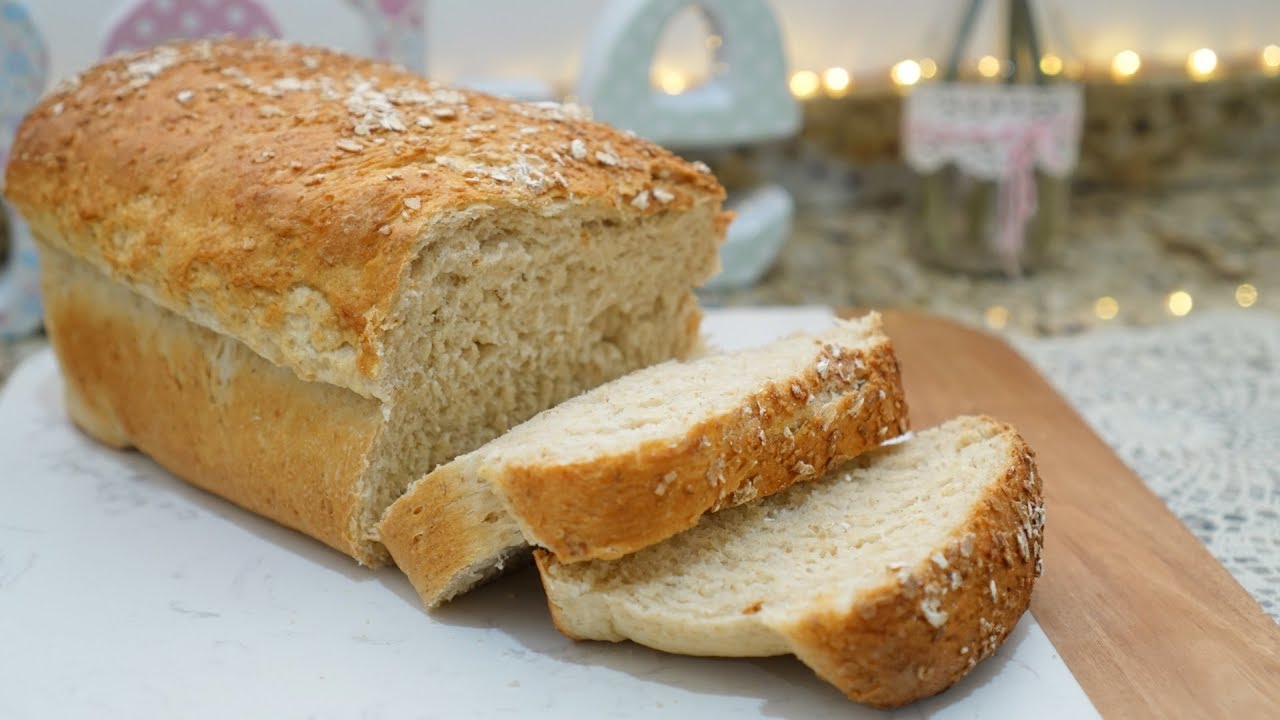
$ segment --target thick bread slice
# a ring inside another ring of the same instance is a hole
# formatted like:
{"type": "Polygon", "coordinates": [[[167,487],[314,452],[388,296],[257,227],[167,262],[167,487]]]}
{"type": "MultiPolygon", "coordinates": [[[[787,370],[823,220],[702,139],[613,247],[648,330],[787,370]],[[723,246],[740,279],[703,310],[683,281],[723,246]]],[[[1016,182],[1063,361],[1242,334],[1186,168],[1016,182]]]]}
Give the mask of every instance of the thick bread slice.
{"type": "Polygon", "coordinates": [[[550,549],[564,562],[620,557],[693,526],[703,514],[775,493],[797,480],[819,477],[829,465],[865,451],[906,430],[907,418],[897,362],[877,314],[852,322],[844,322],[817,336],[794,336],[754,350],[705,356],[685,363],[671,362],[638,371],[544,412],[483,447],[427,474],[389,509],[379,528],[381,539],[430,607],[484,580],[528,544],[550,549]]]}
{"type": "Polygon", "coordinates": [[[373,533],[384,510],[414,479],[548,407],[637,368],[690,354],[697,342],[700,313],[693,289],[714,273],[728,215],[720,211],[723,190],[709,173],[643,140],[591,121],[569,105],[520,103],[440,85],[394,67],[336,52],[271,41],[184,42],[111,58],[58,86],[27,116],[15,138],[3,190],[26,218],[41,250],[50,337],[67,383],[69,412],[77,424],[102,441],[147,452],[184,479],[323,541],[369,565],[389,559],[373,533]]]}
{"type": "Polygon", "coordinates": [[[1032,453],[1013,429],[990,418],[956,418],[904,442],[865,455],[819,481],[800,484],[771,498],[708,516],[698,526],[663,543],[618,560],[565,565],[543,550],[535,553],[556,626],[576,639],[631,640],[663,650],[694,655],[761,656],[792,653],[854,700],[886,708],[942,692],[998,647],[1028,606],[1035,577],[1039,576],[1044,510],[1032,453]]]}

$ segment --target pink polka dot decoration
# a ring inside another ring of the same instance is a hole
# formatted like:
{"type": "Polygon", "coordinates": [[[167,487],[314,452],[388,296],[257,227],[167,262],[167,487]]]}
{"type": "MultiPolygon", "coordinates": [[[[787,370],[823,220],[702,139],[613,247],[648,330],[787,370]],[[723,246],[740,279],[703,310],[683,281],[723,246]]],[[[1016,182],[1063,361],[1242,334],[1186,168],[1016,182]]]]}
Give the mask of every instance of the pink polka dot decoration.
{"type": "Polygon", "coordinates": [[[45,43],[23,4],[9,0],[3,0],[0,4],[0,167],[7,163],[8,155],[15,132],[22,119],[41,97],[48,79],[49,59],[45,43]]]}
{"type": "Polygon", "coordinates": [[[281,32],[277,23],[261,4],[252,0],[142,0],[130,3],[121,9],[117,20],[109,24],[104,53],[109,55],[122,51],[144,49],[173,39],[216,37],[229,35],[239,37],[281,37],[281,32]]]}

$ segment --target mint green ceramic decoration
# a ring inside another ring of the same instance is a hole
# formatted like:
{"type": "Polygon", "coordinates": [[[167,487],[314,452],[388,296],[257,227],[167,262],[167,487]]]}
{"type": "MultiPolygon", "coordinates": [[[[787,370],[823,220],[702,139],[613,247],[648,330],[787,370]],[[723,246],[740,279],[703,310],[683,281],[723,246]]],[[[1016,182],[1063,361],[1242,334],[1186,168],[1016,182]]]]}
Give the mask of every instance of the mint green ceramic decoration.
{"type": "MultiPolygon", "coordinates": [[[[615,0],[606,4],[589,41],[577,93],[597,119],[625,128],[674,150],[711,149],[787,137],[797,130],[801,114],[787,87],[787,69],[779,27],[767,3],[761,0],[615,0]],[[658,43],[667,24],[687,7],[699,8],[720,40],[715,65],[726,68],[701,85],[676,95],[668,95],[650,87],[650,73],[658,43]]],[[[769,186],[731,197],[729,203],[738,213],[722,251],[723,272],[708,285],[712,287],[735,287],[754,283],[768,268],[789,234],[793,209],[791,197],[779,186],[769,186]]]]}
{"type": "Polygon", "coordinates": [[[787,88],[787,68],[778,26],[769,6],[761,0],[616,0],[607,4],[589,40],[577,95],[592,108],[597,119],[629,129],[660,144],[673,147],[707,147],[754,142],[788,136],[799,127],[799,111],[787,88]],[[676,14],[688,7],[701,8],[714,34],[722,38],[715,60],[728,68],[699,86],[677,95],[667,95],[650,87],[650,71],[662,31],[676,14]]]}

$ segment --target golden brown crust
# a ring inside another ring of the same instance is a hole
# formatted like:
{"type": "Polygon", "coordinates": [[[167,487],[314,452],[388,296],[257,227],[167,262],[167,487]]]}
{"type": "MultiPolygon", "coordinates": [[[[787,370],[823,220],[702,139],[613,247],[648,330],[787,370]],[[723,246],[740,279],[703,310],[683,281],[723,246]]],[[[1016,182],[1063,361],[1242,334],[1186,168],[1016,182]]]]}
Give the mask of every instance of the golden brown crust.
{"type": "Polygon", "coordinates": [[[68,410],[73,420],[90,435],[113,446],[136,446],[172,472],[247,509],[304,532],[367,564],[379,564],[383,556],[359,534],[354,523],[360,502],[357,485],[365,467],[365,457],[381,424],[381,405],[337,387],[301,381],[289,371],[272,365],[235,341],[195,325],[135,295],[62,252],[45,248],[41,255],[48,335],[57,353],[66,387],[68,410]]]}
{"type": "Polygon", "coordinates": [[[434,607],[483,578],[486,563],[494,561],[497,548],[524,549],[524,539],[517,527],[497,516],[491,509],[499,504],[492,498],[477,498],[472,494],[490,492],[487,486],[461,482],[450,476],[459,473],[457,464],[446,464],[432,473],[433,482],[422,481],[413,487],[413,504],[392,504],[378,526],[379,537],[397,565],[410,580],[426,607],[434,607]],[[468,571],[475,574],[468,583],[468,571]],[[478,561],[482,566],[472,569],[478,561]]]}
{"type": "Polygon", "coordinates": [[[369,396],[387,397],[378,380],[382,346],[395,301],[424,232],[435,223],[465,223],[476,213],[506,211],[552,213],[565,204],[594,204],[631,214],[679,210],[724,193],[710,174],[645,141],[578,117],[562,107],[515,103],[476,93],[448,89],[391,67],[330,51],[262,40],[184,43],[108,60],[43,99],[18,130],[7,174],[7,194],[45,241],[85,260],[172,311],[234,337],[305,379],[319,378],[369,396]],[[286,329],[303,337],[284,341],[286,329]]]}
{"type": "Polygon", "coordinates": [[[740,412],[710,419],[690,429],[678,445],[653,442],[626,453],[572,465],[505,466],[500,477],[492,478],[529,540],[566,563],[621,557],[694,526],[703,514],[778,492],[797,481],[820,478],[829,467],[871,449],[908,429],[907,411],[897,359],[887,338],[867,349],[825,346],[813,366],[784,382],[772,384],[747,400],[740,412]],[[813,402],[822,396],[836,395],[835,402],[813,402]]]}
{"type": "Polygon", "coordinates": [[[853,700],[879,707],[895,707],[944,691],[999,647],[1022,614],[1028,609],[1035,579],[1039,574],[1044,517],[1041,482],[1035,470],[1032,452],[1011,427],[997,422],[1016,439],[1005,474],[940,553],[900,572],[897,582],[859,596],[853,607],[829,607],[810,612],[790,627],[782,628],[798,657],[853,700]]]}

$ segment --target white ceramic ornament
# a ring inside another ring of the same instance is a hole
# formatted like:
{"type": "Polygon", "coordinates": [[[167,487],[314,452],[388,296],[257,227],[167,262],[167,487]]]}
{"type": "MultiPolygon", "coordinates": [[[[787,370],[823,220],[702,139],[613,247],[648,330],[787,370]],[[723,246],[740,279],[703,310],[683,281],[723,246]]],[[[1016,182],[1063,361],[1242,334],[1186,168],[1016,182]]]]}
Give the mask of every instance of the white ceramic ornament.
{"type": "MultiPolygon", "coordinates": [[[[7,164],[15,132],[23,117],[39,100],[47,82],[49,62],[46,44],[22,3],[4,0],[0,4],[0,150],[0,169],[7,164]]],[[[40,326],[42,314],[36,249],[28,228],[20,216],[6,201],[2,204],[7,221],[9,255],[0,276],[0,336],[9,337],[29,333],[40,326]]],[[[4,178],[0,175],[0,191],[4,178]]]]}
{"type": "MultiPolygon", "coordinates": [[[[580,100],[591,108],[596,118],[675,149],[712,149],[787,137],[798,130],[800,110],[787,89],[787,69],[780,32],[775,18],[765,0],[614,0],[606,5],[591,35],[577,89],[580,100]],[[674,96],[651,88],[650,71],[663,30],[680,11],[692,7],[700,9],[720,41],[715,64],[726,68],[705,83],[674,96]]],[[[722,251],[723,271],[707,287],[741,287],[755,282],[766,271],[789,234],[793,204],[785,189],[772,184],[729,200],[738,212],[722,251]]]]}

